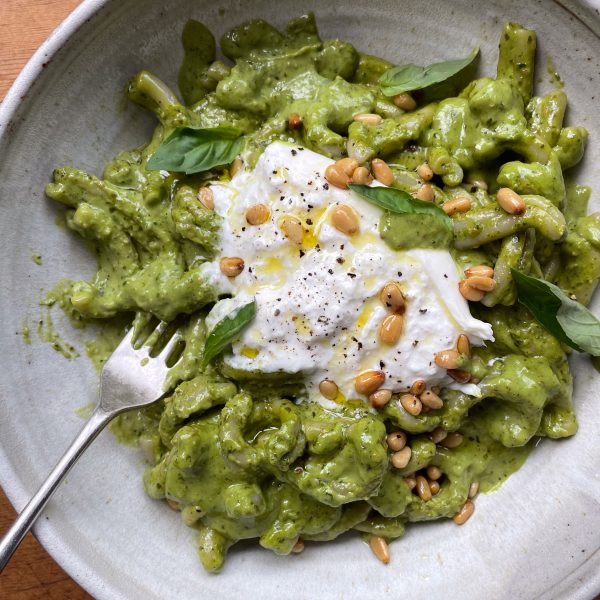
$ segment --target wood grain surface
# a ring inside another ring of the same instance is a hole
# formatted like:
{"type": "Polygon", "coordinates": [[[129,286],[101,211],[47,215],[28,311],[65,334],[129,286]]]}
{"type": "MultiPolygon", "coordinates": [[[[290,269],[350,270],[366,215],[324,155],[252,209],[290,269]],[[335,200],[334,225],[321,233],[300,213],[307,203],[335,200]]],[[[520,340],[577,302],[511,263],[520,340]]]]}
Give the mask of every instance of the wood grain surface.
{"type": "MultiPolygon", "coordinates": [[[[60,22],[79,4],[81,0],[0,0],[0,100],[2,100],[16,77],[31,56],[60,22]]],[[[30,533],[25,539],[6,568],[0,575],[0,600],[79,600],[92,598],[77,585],[53,560],[30,533]]],[[[0,536],[6,531],[15,518],[15,512],[5,495],[0,489],[0,536]]]]}
{"type": "Polygon", "coordinates": [[[79,4],[82,0],[0,0],[0,100],[3,99],[10,86],[27,61],[48,36],[65,17],[79,4]]]}

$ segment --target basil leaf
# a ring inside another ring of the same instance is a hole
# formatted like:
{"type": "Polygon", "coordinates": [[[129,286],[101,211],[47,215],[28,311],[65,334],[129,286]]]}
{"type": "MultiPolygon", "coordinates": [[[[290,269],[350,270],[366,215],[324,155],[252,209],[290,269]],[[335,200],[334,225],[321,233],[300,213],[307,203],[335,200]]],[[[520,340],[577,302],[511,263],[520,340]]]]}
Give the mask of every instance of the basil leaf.
{"type": "Polygon", "coordinates": [[[433,216],[444,222],[447,228],[453,232],[453,226],[451,218],[440,208],[431,202],[422,201],[414,198],[406,192],[394,188],[384,187],[372,187],[361,184],[349,184],[350,189],[371,203],[392,213],[401,214],[425,214],[433,216]]]}
{"type": "Polygon", "coordinates": [[[191,174],[208,170],[214,167],[231,163],[241,150],[242,139],[240,130],[232,127],[221,126],[216,128],[196,129],[190,127],[178,128],[161,144],[147,162],[146,168],[150,170],[164,170],[191,174]]]}
{"type": "Polygon", "coordinates": [[[519,302],[527,307],[539,322],[560,341],[579,351],[586,352],[594,356],[600,356],[600,321],[582,304],[570,298],[557,286],[544,280],[528,276],[514,269],[510,269],[516,286],[519,302]]]}
{"type": "Polygon", "coordinates": [[[474,48],[466,58],[436,63],[423,67],[412,64],[403,65],[391,68],[384,72],[379,81],[383,93],[387,96],[392,96],[406,92],[423,89],[446,80],[470,66],[476,59],[479,53],[479,48],[474,48]]]}
{"type": "Polygon", "coordinates": [[[242,306],[238,307],[216,324],[207,337],[204,348],[202,363],[202,367],[204,367],[224,350],[253,319],[256,313],[256,303],[253,299],[252,301],[242,306]]]}

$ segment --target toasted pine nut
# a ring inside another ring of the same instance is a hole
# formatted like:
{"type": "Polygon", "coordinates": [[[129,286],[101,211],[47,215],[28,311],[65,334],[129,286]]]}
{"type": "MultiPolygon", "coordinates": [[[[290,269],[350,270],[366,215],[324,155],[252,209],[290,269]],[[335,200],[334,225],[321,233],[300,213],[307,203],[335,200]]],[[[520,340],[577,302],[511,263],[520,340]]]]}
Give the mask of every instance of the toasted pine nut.
{"type": "Polygon", "coordinates": [[[405,482],[411,491],[416,487],[416,480],[414,475],[408,475],[403,478],[405,482]]]}
{"type": "Polygon", "coordinates": [[[355,159],[350,157],[346,157],[336,161],[335,165],[344,173],[350,178],[354,172],[359,165],[358,161],[355,159]]]}
{"type": "Polygon", "coordinates": [[[435,443],[437,444],[447,437],[448,432],[442,428],[438,427],[432,431],[429,435],[430,439],[435,443]]]}
{"type": "Polygon", "coordinates": [[[233,177],[232,178],[242,169],[243,165],[242,159],[238,157],[233,160],[233,161],[230,166],[229,171],[230,177],[233,177]]]}
{"type": "Polygon", "coordinates": [[[390,556],[388,543],[380,536],[373,535],[370,537],[369,544],[371,549],[373,553],[382,563],[387,564],[390,562],[390,556]]]}
{"type": "Polygon", "coordinates": [[[437,466],[431,465],[429,466],[428,466],[426,470],[427,476],[430,480],[437,480],[442,476],[442,472],[437,466]]]}
{"type": "Polygon", "coordinates": [[[270,216],[270,212],[268,207],[264,204],[260,203],[249,207],[245,212],[245,217],[248,224],[253,225],[259,225],[264,224],[268,220],[270,216]]]}
{"type": "Polygon", "coordinates": [[[428,181],[432,179],[434,174],[430,166],[427,163],[423,163],[417,167],[416,171],[419,177],[424,181],[428,181]]]}
{"type": "Polygon", "coordinates": [[[404,469],[408,464],[412,455],[412,450],[409,446],[405,446],[405,447],[398,451],[393,454],[391,461],[393,466],[398,469],[404,469]]]}
{"type": "Polygon", "coordinates": [[[295,216],[287,215],[280,221],[280,228],[284,234],[292,243],[300,245],[303,239],[303,228],[299,219],[295,216]]]}
{"type": "Polygon", "coordinates": [[[470,342],[468,336],[464,334],[459,334],[457,341],[456,348],[459,353],[465,355],[470,356],[471,352],[471,347],[470,342]]]}
{"type": "Polygon", "coordinates": [[[211,187],[202,187],[198,192],[197,198],[202,205],[209,210],[214,210],[214,197],[211,187]]]}
{"type": "Polygon", "coordinates": [[[460,365],[460,356],[457,350],[451,349],[435,353],[435,363],[440,367],[446,369],[457,369],[460,365]]]}
{"type": "Polygon", "coordinates": [[[387,442],[388,446],[392,451],[397,452],[401,450],[406,446],[407,440],[407,434],[403,431],[396,431],[391,433],[387,437],[387,442]]]}
{"type": "Polygon", "coordinates": [[[382,116],[372,113],[360,113],[353,116],[353,120],[370,126],[379,124],[382,120],[382,116]]]}
{"type": "Polygon", "coordinates": [[[464,274],[467,278],[477,276],[493,277],[494,273],[494,269],[492,267],[485,265],[479,265],[473,266],[468,268],[464,270],[464,274]]]}
{"type": "Polygon", "coordinates": [[[392,314],[385,317],[382,322],[379,329],[379,337],[382,342],[388,345],[393,345],[397,343],[402,334],[404,323],[404,316],[397,314],[392,314]]]}
{"type": "Polygon", "coordinates": [[[464,196],[460,196],[446,202],[442,205],[442,209],[450,216],[451,216],[457,213],[463,213],[468,211],[471,207],[471,201],[469,197],[464,196]]]}
{"type": "Polygon", "coordinates": [[[304,541],[300,539],[298,539],[291,551],[292,553],[297,554],[303,552],[303,551],[305,547],[304,541]]]}
{"type": "Polygon", "coordinates": [[[379,388],[385,382],[385,375],[382,371],[368,370],[358,375],[354,381],[355,390],[359,393],[369,396],[379,388]]]}
{"type": "Polygon", "coordinates": [[[301,128],[302,126],[302,121],[300,115],[297,113],[291,113],[288,119],[288,127],[291,129],[296,130],[301,128]]]}
{"type": "Polygon", "coordinates": [[[497,202],[503,210],[512,215],[520,215],[525,212],[526,206],[522,197],[511,189],[505,187],[499,189],[496,195],[497,202]]]}
{"type": "Polygon", "coordinates": [[[405,310],[405,302],[403,294],[398,284],[394,282],[390,282],[384,286],[380,292],[379,296],[380,302],[394,313],[399,314],[403,314],[405,310]]]}
{"type": "Polygon", "coordinates": [[[457,432],[449,432],[446,436],[440,443],[445,447],[451,449],[455,448],[461,445],[463,441],[463,435],[457,432]]]}
{"type": "Polygon", "coordinates": [[[422,500],[426,502],[431,500],[432,496],[430,487],[428,482],[426,478],[420,475],[416,476],[416,486],[417,492],[419,496],[422,500]]]}
{"type": "Polygon", "coordinates": [[[371,168],[374,176],[378,181],[387,186],[391,185],[394,181],[394,177],[392,172],[386,162],[381,159],[377,158],[371,161],[371,168]]]}
{"type": "Polygon", "coordinates": [[[470,285],[467,278],[467,280],[461,280],[458,285],[459,291],[464,298],[469,301],[476,302],[480,301],[484,296],[486,292],[476,289],[470,285]]]}
{"type": "Polygon", "coordinates": [[[439,482],[434,480],[435,481],[429,481],[428,484],[429,482],[430,491],[432,495],[436,495],[440,490],[440,486],[439,482]]]}
{"type": "Polygon", "coordinates": [[[181,507],[180,503],[174,500],[167,498],[166,501],[168,505],[172,510],[177,511],[181,511],[181,507]]]}
{"type": "Polygon", "coordinates": [[[416,396],[420,396],[425,390],[426,386],[426,382],[424,380],[420,379],[421,380],[416,380],[411,386],[409,392],[410,390],[410,393],[416,396]]]}
{"type": "Polygon", "coordinates": [[[469,498],[465,503],[458,513],[453,517],[453,521],[458,525],[464,524],[470,517],[474,511],[474,504],[469,498]]]}
{"type": "Polygon", "coordinates": [[[220,269],[222,273],[228,277],[235,277],[240,274],[243,270],[245,265],[243,259],[238,257],[224,257],[220,259],[220,269]]]}
{"type": "Polygon", "coordinates": [[[335,400],[338,394],[338,387],[336,383],[332,380],[324,379],[319,384],[319,390],[322,395],[326,398],[330,400],[335,400]]]}
{"type": "Polygon", "coordinates": [[[410,111],[415,109],[417,104],[413,98],[409,93],[401,93],[401,94],[394,95],[392,99],[395,105],[402,109],[406,111],[410,111]]]}
{"type": "Polygon", "coordinates": [[[339,231],[349,236],[354,235],[359,229],[360,220],[359,216],[353,208],[345,204],[340,204],[333,209],[331,216],[331,224],[339,231]]]}
{"type": "Polygon", "coordinates": [[[480,485],[479,481],[476,481],[472,482],[469,488],[468,496],[469,498],[473,498],[478,494],[480,485]]]}
{"type": "Polygon", "coordinates": [[[422,409],[422,404],[420,400],[415,396],[411,394],[402,394],[400,398],[400,402],[403,407],[407,412],[413,416],[417,416],[421,413],[422,409]]]}
{"type": "Polygon", "coordinates": [[[494,279],[485,276],[475,275],[476,276],[469,277],[467,281],[470,287],[479,290],[486,292],[492,291],[495,287],[496,283],[494,279]]]}
{"type": "Polygon", "coordinates": [[[368,398],[370,405],[374,408],[381,408],[387,404],[390,400],[392,396],[391,390],[380,389],[370,394],[368,398]]]}
{"type": "Polygon", "coordinates": [[[324,175],[326,180],[331,184],[339,188],[346,189],[350,180],[350,178],[342,169],[338,167],[336,163],[333,163],[326,168],[324,175]]]}
{"type": "Polygon", "coordinates": [[[471,374],[467,371],[456,369],[448,369],[447,374],[453,379],[459,383],[468,383],[471,379],[471,374]]]}
{"type": "Polygon", "coordinates": [[[360,184],[370,184],[373,180],[372,176],[367,168],[362,166],[358,166],[354,171],[351,178],[353,183],[360,184]]]}
{"type": "Polygon", "coordinates": [[[423,184],[413,195],[415,198],[423,201],[432,202],[435,196],[432,186],[429,184],[423,184]]]}
{"type": "Polygon", "coordinates": [[[443,407],[443,400],[436,394],[429,390],[425,390],[419,397],[419,398],[423,405],[431,409],[439,409],[443,407]]]}

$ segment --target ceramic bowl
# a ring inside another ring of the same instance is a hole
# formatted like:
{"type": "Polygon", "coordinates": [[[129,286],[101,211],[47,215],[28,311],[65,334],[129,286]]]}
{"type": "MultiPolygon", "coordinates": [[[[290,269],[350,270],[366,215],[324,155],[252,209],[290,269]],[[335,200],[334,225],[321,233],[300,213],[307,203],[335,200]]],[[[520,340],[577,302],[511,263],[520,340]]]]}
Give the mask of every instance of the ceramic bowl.
{"type": "MultiPolygon", "coordinates": [[[[584,162],[577,170],[578,181],[600,187],[600,97],[600,2],[431,0],[375,0],[365,3],[290,1],[87,0],[54,33],[22,72],[0,109],[0,304],[2,376],[0,380],[0,483],[18,510],[22,508],[83,424],[75,410],[94,401],[97,377],[81,349],[86,332],[72,330],[57,311],[51,314],[57,331],[83,353],[81,358],[66,360],[38,337],[38,322],[43,336],[49,316],[38,300],[62,277],[82,278],[92,273],[94,264],[81,242],[54,223],[61,209],[46,199],[43,190],[55,165],[70,164],[99,175],[108,157],[146,141],[153,126],[152,117],[124,103],[123,86],[135,71],[147,67],[173,86],[182,55],[179,36],[187,18],[202,19],[217,35],[246,18],[261,17],[278,24],[305,11],[315,10],[323,36],[347,39],[360,49],[399,62],[427,63],[463,55],[474,46],[482,47],[481,73],[494,74],[499,32],[505,19],[515,20],[538,31],[538,86],[548,87],[548,59],[551,55],[570,99],[568,121],[588,127],[591,138],[584,162]],[[26,346],[21,331],[30,327],[32,343],[26,346]],[[32,254],[42,255],[42,265],[32,262],[32,254]]],[[[251,544],[236,545],[220,575],[206,575],[196,556],[194,532],[181,523],[178,515],[144,494],[141,482],[143,459],[135,450],[118,445],[109,432],[102,434],[72,471],[35,527],[38,538],[68,573],[97,598],[150,599],[248,598],[277,599],[284,597],[323,599],[401,597],[421,598],[588,599],[600,591],[600,380],[584,356],[572,356],[580,431],[573,439],[541,442],[525,465],[497,492],[477,498],[477,511],[464,528],[447,521],[410,527],[405,537],[392,545],[392,564],[382,567],[356,535],[309,548],[303,554],[280,558],[251,544]]]]}

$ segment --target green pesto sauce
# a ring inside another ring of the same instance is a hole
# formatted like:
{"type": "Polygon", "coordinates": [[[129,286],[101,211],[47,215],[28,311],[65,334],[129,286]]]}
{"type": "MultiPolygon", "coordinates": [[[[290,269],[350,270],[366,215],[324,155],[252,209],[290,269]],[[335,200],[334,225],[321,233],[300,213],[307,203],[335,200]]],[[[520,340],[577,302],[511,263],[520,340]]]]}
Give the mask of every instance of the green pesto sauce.
{"type": "Polygon", "coordinates": [[[525,446],[520,448],[513,448],[497,447],[490,455],[490,460],[487,464],[485,470],[479,478],[481,493],[487,493],[496,491],[506,480],[511,475],[522,467],[531,452],[534,449],[536,441],[532,441],[525,446]]]}
{"type": "Polygon", "coordinates": [[[77,417],[86,420],[90,418],[95,408],[96,404],[94,403],[89,403],[78,408],[74,412],[77,417]]]}
{"type": "Polygon", "coordinates": [[[101,370],[107,360],[118,345],[123,337],[126,325],[129,321],[128,317],[127,319],[114,319],[108,322],[100,324],[95,324],[95,332],[92,339],[85,342],[84,346],[86,354],[91,361],[98,372],[101,370]]]}
{"type": "Polygon", "coordinates": [[[119,344],[132,321],[132,315],[128,313],[124,313],[108,319],[101,320],[97,319],[84,321],[84,325],[91,327],[91,338],[86,341],[84,345],[86,354],[91,361],[98,372],[100,371],[109,357],[119,344]]]}
{"type": "Polygon", "coordinates": [[[547,73],[550,78],[550,82],[560,88],[564,88],[564,81],[561,77],[556,67],[553,58],[547,55],[547,73]]]}
{"type": "Polygon", "coordinates": [[[72,344],[64,341],[56,330],[52,319],[51,312],[52,307],[58,306],[67,317],[72,327],[79,330],[89,330],[89,339],[84,342],[85,352],[97,371],[99,372],[110,355],[120,342],[132,318],[129,313],[123,313],[107,319],[91,319],[84,316],[75,309],[71,301],[73,290],[75,286],[71,280],[61,280],[46,295],[41,304],[46,307],[45,318],[38,321],[38,333],[40,340],[49,343],[57,350],[71,358],[78,357],[79,353],[72,344]]]}
{"type": "Polygon", "coordinates": [[[53,349],[61,354],[68,359],[77,358],[81,355],[76,348],[70,343],[63,339],[55,328],[50,309],[50,307],[46,307],[46,309],[37,322],[37,330],[38,338],[42,341],[50,344],[53,349]]]}
{"type": "Polygon", "coordinates": [[[21,330],[21,334],[23,341],[26,345],[31,345],[31,334],[29,326],[26,321],[24,321],[21,330]]]}
{"type": "Polygon", "coordinates": [[[408,250],[414,248],[450,249],[453,239],[453,235],[441,220],[431,215],[413,214],[398,214],[386,213],[380,218],[379,229],[381,238],[392,248],[396,250],[408,250]]]}
{"type": "MultiPolygon", "coordinates": [[[[600,275],[600,223],[596,215],[585,216],[590,188],[564,183],[563,171],[580,161],[588,133],[581,127],[562,127],[567,97],[559,90],[542,97],[533,96],[534,32],[507,22],[501,35],[497,77],[475,79],[456,96],[433,102],[415,92],[419,107],[407,113],[382,94],[376,81],[391,63],[359,52],[345,41],[320,39],[312,14],[289,21],[282,31],[259,19],[228,31],[219,42],[225,61],[216,60],[216,41],[203,24],[191,20],[183,31],[184,60],[178,77],[184,102],[146,70],[130,80],[128,98],[155,114],[160,123],[146,146],[115,156],[100,179],[69,166],[57,169],[45,193],[67,207],[56,220],[84,238],[97,259],[99,269],[90,281],[60,281],[45,299],[48,307],[57,304],[77,328],[93,327],[95,338],[84,347],[99,370],[131,321],[141,331],[155,317],[169,322],[177,318],[185,346],[181,360],[168,374],[168,397],[151,407],[122,414],[110,426],[118,441],[142,447],[150,465],[143,476],[146,493],[179,509],[184,522],[198,531],[198,552],[205,568],[213,572],[222,566],[229,548],[239,540],[253,538],[278,554],[289,554],[297,540],[328,541],[349,530],[392,539],[402,536],[407,523],[453,516],[462,507],[475,480],[483,491],[493,491],[522,464],[540,437],[561,438],[575,434],[578,426],[571,402],[572,382],[564,348],[516,302],[509,268],[546,277],[587,303],[600,275]],[[454,237],[439,220],[427,215],[382,215],[379,228],[382,239],[397,251],[420,247],[449,249],[460,269],[482,264],[496,266],[497,289],[471,308],[475,315],[493,325],[495,341],[475,350],[463,367],[480,380],[481,398],[442,389],[443,407],[413,417],[404,410],[397,395],[379,412],[369,410],[364,401],[330,410],[302,400],[302,381],[294,376],[265,377],[262,373],[238,373],[218,362],[204,369],[200,366],[206,333],[204,316],[218,295],[201,274],[201,263],[214,256],[221,218],[197,202],[198,188],[210,180],[230,178],[227,168],[187,177],[145,170],[146,161],[176,126],[214,127],[235,126],[244,133],[243,161],[251,168],[266,145],[274,141],[291,141],[336,159],[349,154],[363,163],[382,156],[392,167],[395,187],[413,194],[423,183],[414,169],[427,161],[436,176],[430,181],[438,207],[456,196],[469,196],[471,210],[453,217],[454,237]],[[426,503],[410,490],[404,478],[431,465],[441,467],[440,492],[426,503]],[[400,470],[391,467],[386,434],[401,429],[407,432],[412,453],[408,466],[400,470]],[[495,190],[506,185],[524,195],[528,209],[523,216],[508,215],[495,201],[495,190]],[[451,450],[430,441],[429,434],[438,427],[464,434],[464,444],[451,450]],[[383,118],[376,126],[353,121],[354,114],[374,112],[383,118]],[[292,112],[301,116],[302,128],[290,129],[287,121],[292,112]],[[482,179],[488,188],[469,184],[482,179]]],[[[68,358],[77,352],[55,333],[48,310],[37,331],[68,358]]]]}

